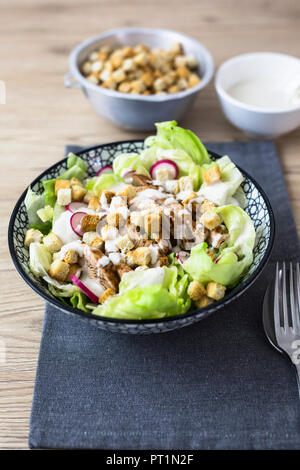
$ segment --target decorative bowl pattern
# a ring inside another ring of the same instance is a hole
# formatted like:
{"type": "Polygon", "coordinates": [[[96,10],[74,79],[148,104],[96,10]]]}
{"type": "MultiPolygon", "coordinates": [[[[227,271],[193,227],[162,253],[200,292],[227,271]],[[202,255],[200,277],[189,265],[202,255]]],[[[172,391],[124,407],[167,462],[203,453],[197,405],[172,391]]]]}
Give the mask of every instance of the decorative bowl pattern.
{"type": "MultiPolygon", "coordinates": [[[[248,174],[241,170],[245,177],[243,186],[248,202],[246,211],[253,221],[256,231],[256,241],[254,251],[254,259],[252,265],[239,284],[220,301],[216,302],[211,305],[200,310],[193,310],[181,315],[155,320],[134,320],[112,319],[98,316],[78,310],[66,305],[52,295],[49,291],[46,282],[35,277],[29,269],[29,252],[24,246],[25,233],[28,228],[28,220],[24,200],[27,190],[20,197],[13,211],[10,221],[8,235],[10,252],[15,265],[21,276],[34,290],[46,300],[70,315],[78,317],[99,328],[115,332],[135,334],[145,334],[165,332],[192,324],[206,317],[217,310],[224,307],[234,299],[243,294],[261,272],[269,257],[272,248],[274,236],[274,216],[268,198],[259,186],[248,174]]],[[[93,176],[104,165],[111,164],[116,155],[125,152],[139,152],[143,147],[143,141],[123,141],[100,145],[77,152],[87,163],[89,176],[93,176]]],[[[41,193],[43,189],[41,181],[57,177],[66,169],[66,159],[63,159],[45,171],[31,183],[31,189],[41,193]]],[[[217,154],[210,152],[213,159],[220,158],[217,154]]]]}

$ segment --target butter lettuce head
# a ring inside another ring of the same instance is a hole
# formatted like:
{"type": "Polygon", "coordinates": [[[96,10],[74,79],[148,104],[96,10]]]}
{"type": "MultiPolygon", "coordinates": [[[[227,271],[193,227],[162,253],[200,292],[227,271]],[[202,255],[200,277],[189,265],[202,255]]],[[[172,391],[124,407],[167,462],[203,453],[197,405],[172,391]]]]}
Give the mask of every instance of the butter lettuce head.
{"type": "Polygon", "coordinates": [[[232,205],[216,208],[216,212],[221,216],[228,230],[230,236],[227,240],[226,245],[220,249],[219,259],[218,263],[214,263],[210,257],[206,252],[207,247],[207,243],[202,243],[192,248],[191,255],[183,264],[183,269],[194,279],[205,284],[212,281],[220,283],[230,288],[235,286],[252,262],[253,258],[253,251],[255,240],[255,230],[252,222],[249,216],[239,207],[232,205]]]}
{"type": "Polygon", "coordinates": [[[179,149],[183,150],[192,158],[193,162],[199,165],[210,162],[210,158],[206,149],[200,140],[192,131],[179,127],[176,121],[164,121],[166,122],[156,123],[157,132],[156,136],[150,136],[145,141],[145,146],[148,147],[166,149],[179,149]]]}
{"type": "Polygon", "coordinates": [[[115,318],[132,319],[138,320],[163,318],[170,315],[174,315],[184,313],[189,309],[191,302],[186,293],[187,285],[187,281],[184,285],[182,278],[178,278],[177,267],[171,268],[163,267],[129,272],[123,275],[119,288],[119,294],[110,298],[102,305],[97,307],[92,314],[115,318]]]}

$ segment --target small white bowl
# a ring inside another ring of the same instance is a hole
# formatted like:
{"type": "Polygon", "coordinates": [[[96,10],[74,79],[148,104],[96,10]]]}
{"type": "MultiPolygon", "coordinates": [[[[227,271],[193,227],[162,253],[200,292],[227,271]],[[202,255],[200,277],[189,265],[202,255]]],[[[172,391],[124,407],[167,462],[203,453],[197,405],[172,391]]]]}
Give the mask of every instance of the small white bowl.
{"type": "Polygon", "coordinates": [[[294,57],[285,54],[266,52],[257,52],[237,56],[223,63],[217,71],[215,79],[215,86],[222,109],[226,117],[232,124],[248,134],[258,137],[273,138],[291,131],[300,126],[300,103],[280,110],[262,108],[244,103],[230,96],[227,91],[235,84],[241,80],[262,79],[275,77],[279,76],[283,83],[292,79],[297,79],[300,85],[300,60],[294,57]]]}
{"type": "Polygon", "coordinates": [[[174,120],[179,120],[190,108],[200,90],[207,86],[213,75],[214,66],[211,54],[201,43],[194,39],[181,33],[165,29],[139,28],[118,28],[104,33],[98,36],[85,41],[73,49],[69,58],[70,73],[65,76],[65,87],[80,87],[97,113],[120,127],[137,130],[153,130],[155,122],[174,120]],[[186,54],[194,54],[199,64],[198,71],[201,77],[201,83],[187,90],[172,94],[160,95],[150,95],[128,94],[107,89],[93,84],[80,73],[80,66],[91,52],[103,45],[118,47],[126,45],[134,46],[140,44],[144,44],[152,48],[168,49],[175,42],[181,43],[186,54]]]}

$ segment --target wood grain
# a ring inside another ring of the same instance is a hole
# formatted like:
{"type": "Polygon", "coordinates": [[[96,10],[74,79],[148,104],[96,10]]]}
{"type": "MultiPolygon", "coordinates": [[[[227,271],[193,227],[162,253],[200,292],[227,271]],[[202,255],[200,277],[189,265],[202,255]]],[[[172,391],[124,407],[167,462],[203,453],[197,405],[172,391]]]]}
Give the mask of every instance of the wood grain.
{"type": "MultiPolygon", "coordinates": [[[[0,80],[5,80],[7,91],[7,104],[0,106],[1,168],[0,216],[0,345],[6,345],[6,362],[0,365],[0,449],[27,449],[30,410],[41,332],[44,303],[23,281],[15,270],[9,256],[7,246],[7,227],[10,214],[17,198],[34,177],[63,156],[65,143],[72,143],[86,146],[102,142],[144,136],[119,129],[96,116],[79,90],[66,90],[63,85],[63,76],[68,70],[67,56],[72,47],[84,39],[114,27],[125,26],[164,27],[181,31],[193,36],[205,44],[211,51],[217,66],[230,57],[247,51],[272,50],[295,55],[299,54],[300,32],[300,2],[296,0],[194,0],[151,1],[93,0],[47,0],[0,0],[0,80]]],[[[226,121],[220,110],[212,84],[202,93],[182,124],[196,132],[202,139],[215,141],[246,140],[245,136],[226,121]]],[[[299,234],[300,232],[300,160],[299,155],[300,129],[276,141],[299,234]]]]}

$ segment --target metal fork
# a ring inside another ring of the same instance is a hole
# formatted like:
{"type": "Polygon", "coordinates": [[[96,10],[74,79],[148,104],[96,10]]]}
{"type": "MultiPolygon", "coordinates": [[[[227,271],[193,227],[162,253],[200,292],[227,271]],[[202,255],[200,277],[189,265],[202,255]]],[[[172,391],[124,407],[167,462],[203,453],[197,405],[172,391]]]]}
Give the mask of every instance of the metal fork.
{"type": "Polygon", "coordinates": [[[278,263],[276,265],[276,273],[274,291],[274,323],[276,339],[279,347],[288,355],[295,366],[297,371],[299,394],[300,396],[300,271],[298,262],[294,269],[291,262],[289,268],[288,283],[287,280],[287,270],[284,262],[281,270],[278,263]]]}

